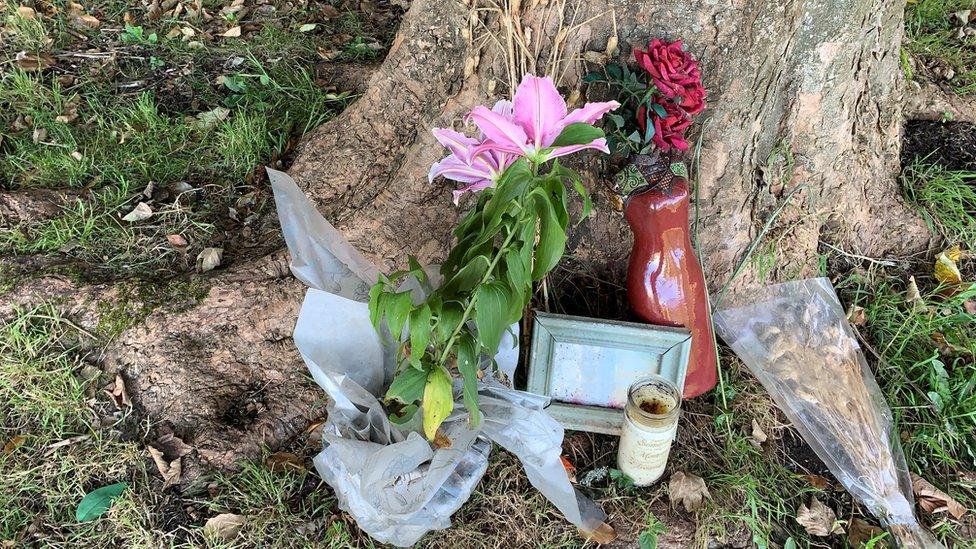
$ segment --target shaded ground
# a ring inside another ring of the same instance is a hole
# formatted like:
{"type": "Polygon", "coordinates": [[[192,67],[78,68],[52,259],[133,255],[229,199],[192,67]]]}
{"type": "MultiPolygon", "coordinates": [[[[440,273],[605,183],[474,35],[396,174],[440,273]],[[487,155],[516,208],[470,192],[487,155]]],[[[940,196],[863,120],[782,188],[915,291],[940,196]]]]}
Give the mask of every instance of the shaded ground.
{"type": "MultiPolygon", "coordinates": [[[[3,59],[6,65],[0,88],[0,291],[39,266],[89,278],[136,277],[107,308],[115,312],[93,335],[77,330],[63,304],[55,303],[0,320],[0,528],[3,545],[92,546],[369,546],[373,544],[336,505],[329,488],[308,467],[320,444],[315,429],[295,437],[289,447],[231,473],[212,474],[185,488],[167,487],[145,446],[159,443],[159,427],[132,411],[110,377],[95,368],[100,346],[156,308],[179,308],[207,294],[205,277],[162,279],[197,269],[197,256],[205,247],[223,248],[222,266],[280,245],[260,165],[285,166],[294,140],[344,106],[389,41],[401,6],[368,2],[160,2],[132,8],[119,1],[84,6],[43,2],[3,8],[3,59]],[[101,520],[78,524],[73,510],[86,492],[122,480],[131,486],[101,520]],[[202,532],[207,519],[222,512],[247,517],[240,537],[226,543],[202,532]],[[121,219],[143,201],[153,214],[136,222],[121,219]],[[147,305],[133,311],[126,299],[147,305]]],[[[835,483],[741,364],[726,352],[721,388],[688,404],[670,466],[703,476],[713,496],[696,515],[670,505],[665,484],[638,491],[614,475],[615,439],[581,433],[568,433],[564,452],[577,468],[580,489],[603,504],[620,536],[616,546],[635,546],[639,536],[661,522],[660,546],[784,546],[858,546],[854,525],[878,524],[835,483]],[[834,509],[847,534],[812,538],[796,521],[797,508],[813,495],[834,509]],[[757,441],[754,424],[769,438],[757,441]]],[[[947,296],[932,275],[931,257],[869,259],[823,246],[822,274],[831,274],[851,311],[863,306],[862,332],[882,387],[904,429],[902,438],[911,468],[969,508],[976,506],[976,341],[971,295],[947,296]],[[905,292],[910,275],[919,283],[923,308],[905,292]]],[[[474,497],[454,516],[454,528],[427,536],[420,545],[433,547],[582,546],[583,540],[529,484],[515,458],[495,450],[488,473],[474,497]]],[[[906,129],[903,190],[947,244],[976,242],[976,168],[972,164],[973,126],[938,122],[911,122],[906,129]]],[[[919,74],[969,64],[969,38],[957,39],[952,14],[966,3],[919,0],[909,11],[909,29],[919,74]]],[[[581,277],[570,263],[556,270],[547,306],[554,311],[614,318],[624,315],[622,272],[581,277]]],[[[922,520],[951,544],[967,547],[974,538],[972,512],[960,522],[942,512],[922,513],[922,520]]],[[[960,93],[972,93],[971,75],[955,68],[956,75],[939,83],[960,93]]],[[[255,395],[228,409],[228,422],[246,418],[261,401],[255,395]]],[[[753,261],[775,267],[775,243],[767,243],[753,261]]],[[[179,460],[179,441],[160,446],[167,461],[179,460]]],[[[974,261],[963,261],[962,280],[974,280],[974,261]]]]}

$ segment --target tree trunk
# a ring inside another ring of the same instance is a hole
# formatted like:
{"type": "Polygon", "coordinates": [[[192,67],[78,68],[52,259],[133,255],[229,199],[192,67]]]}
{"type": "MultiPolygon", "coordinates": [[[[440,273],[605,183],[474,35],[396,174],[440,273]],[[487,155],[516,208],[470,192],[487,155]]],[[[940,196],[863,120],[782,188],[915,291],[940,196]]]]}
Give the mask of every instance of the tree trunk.
{"type": "MultiPolygon", "coordinates": [[[[702,63],[710,108],[704,117],[697,187],[697,244],[712,291],[724,286],[772,213],[788,200],[758,249],[774,251],[774,279],[815,274],[820,241],[865,256],[902,255],[924,249],[929,238],[922,223],[904,207],[896,181],[901,123],[899,56],[904,0],[716,0],[644,2],[633,0],[579,2],[512,0],[504,13],[486,4],[465,5],[451,0],[414,0],[385,62],[373,75],[364,96],[337,118],[314,131],[302,144],[290,173],[352,244],[387,271],[404,264],[409,252],[428,262],[443,258],[458,214],[447,182],[427,183],[427,170],[444,152],[429,132],[435,126],[457,126],[470,108],[509,94],[514,72],[554,73],[567,92],[577,89],[584,59],[600,59],[614,33],[622,44],[615,58],[628,59],[631,45],[643,45],[651,37],[682,38],[702,63]],[[514,61],[506,53],[510,27],[523,36],[528,48],[514,61]]],[[[236,266],[209,279],[210,293],[189,310],[152,313],[142,324],[124,331],[104,352],[105,368],[122,373],[136,406],[185,442],[189,460],[207,467],[230,468],[239,457],[254,457],[263,443],[273,449],[304,429],[323,395],[310,380],[290,338],[304,287],[287,275],[286,258],[279,252],[252,264],[236,266]]],[[[593,157],[585,169],[596,212],[571,235],[568,259],[581,270],[612,275],[621,286],[632,237],[593,157]]],[[[82,326],[94,326],[102,313],[96,303],[109,287],[80,289],[59,277],[28,283],[38,295],[83,295],[82,326]]],[[[745,284],[758,279],[747,263],[735,284],[745,284]]],[[[29,287],[14,294],[30,295],[29,287]]]]}

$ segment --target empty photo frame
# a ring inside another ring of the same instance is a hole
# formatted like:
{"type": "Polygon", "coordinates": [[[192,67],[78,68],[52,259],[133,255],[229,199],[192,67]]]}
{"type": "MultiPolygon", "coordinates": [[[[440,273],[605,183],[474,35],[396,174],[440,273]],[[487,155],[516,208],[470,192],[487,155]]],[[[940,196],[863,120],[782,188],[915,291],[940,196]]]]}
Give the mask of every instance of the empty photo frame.
{"type": "Polygon", "coordinates": [[[640,377],[652,374],[660,375],[675,383],[682,391],[690,352],[691,336],[687,329],[537,312],[528,367],[527,391],[551,397],[551,403],[547,410],[551,416],[568,429],[618,435],[623,422],[623,409],[627,399],[627,391],[632,382],[640,377]]]}

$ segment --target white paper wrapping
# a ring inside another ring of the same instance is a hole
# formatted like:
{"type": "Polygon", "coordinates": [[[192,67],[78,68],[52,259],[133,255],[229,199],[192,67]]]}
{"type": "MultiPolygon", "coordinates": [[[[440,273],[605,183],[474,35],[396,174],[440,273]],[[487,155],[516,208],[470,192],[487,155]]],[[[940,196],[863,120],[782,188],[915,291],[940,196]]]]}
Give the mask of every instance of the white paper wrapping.
{"type": "MultiPolygon", "coordinates": [[[[454,386],[458,404],[442,428],[452,441],[452,447],[434,450],[420,433],[420,413],[408,425],[398,426],[389,421],[379,402],[395,372],[395,348],[391,340],[381,338],[370,323],[367,303],[369,287],[378,279],[379,270],[350,245],[333,226],[324,219],[287,174],[268,169],[282,230],[291,255],[291,270],[295,276],[309,286],[294,332],[295,343],[314,379],[330,397],[323,438],[324,450],[313,459],[317,470],[335,492],[341,509],[353,515],[361,529],[379,541],[400,546],[412,545],[430,530],[449,527],[451,515],[468,499],[486,469],[492,440],[519,457],[531,482],[565,515],[566,519],[585,530],[595,530],[606,517],[600,509],[573,488],[560,461],[563,428],[544,411],[548,398],[511,389],[488,377],[480,384],[479,401],[483,419],[477,429],[468,428],[468,414],[460,400],[460,381],[454,386]]],[[[495,360],[508,379],[512,378],[519,357],[517,324],[513,333],[505,336],[495,360]]]]}

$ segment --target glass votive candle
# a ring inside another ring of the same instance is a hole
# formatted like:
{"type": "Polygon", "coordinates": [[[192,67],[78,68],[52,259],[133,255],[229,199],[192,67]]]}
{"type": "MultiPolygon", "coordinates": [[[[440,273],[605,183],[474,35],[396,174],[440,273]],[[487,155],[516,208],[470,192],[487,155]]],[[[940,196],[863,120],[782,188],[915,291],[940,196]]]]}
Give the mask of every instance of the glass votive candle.
{"type": "Polygon", "coordinates": [[[637,379],[630,387],[624,413],[625,417],[618,448],[618,469],[633,480],[636,486],[647,486],[657,481],[662,475],[666,466],[672,442],[676,435],[681,402],[681,394],[676,385],[664,377],[653,375],[637,379]]]}

